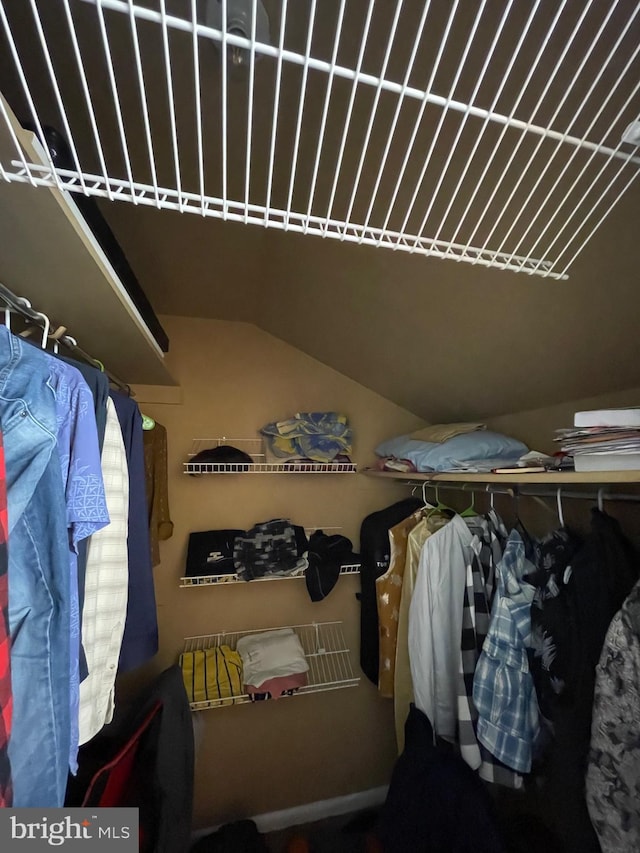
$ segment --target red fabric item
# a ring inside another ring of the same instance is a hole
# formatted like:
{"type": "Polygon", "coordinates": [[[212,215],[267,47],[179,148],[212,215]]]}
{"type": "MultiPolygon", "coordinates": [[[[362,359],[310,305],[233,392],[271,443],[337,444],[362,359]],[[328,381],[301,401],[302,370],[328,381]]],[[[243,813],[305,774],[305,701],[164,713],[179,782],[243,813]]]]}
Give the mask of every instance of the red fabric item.
{"type": "Polygon", "coordinates": [[[12,703],[10,655],[11,644],[9,626],[8,554],[7,549],[8,527],[6,482],[4,448],[0,431],[0,807],[11,807],[13,802],[13,794],[8,750],[8,746],[11,729],[13,704],[12,703]]]}
{"type": "Polygon", "coordinates": [[[95,773],[87,789],[82,806],[114,807],[132,805],[127,797],[127,791],[131,780],[134,763],[141,739],[143,735],[162,706],[158,700],[138,728],[115,756],[95,773]]]}

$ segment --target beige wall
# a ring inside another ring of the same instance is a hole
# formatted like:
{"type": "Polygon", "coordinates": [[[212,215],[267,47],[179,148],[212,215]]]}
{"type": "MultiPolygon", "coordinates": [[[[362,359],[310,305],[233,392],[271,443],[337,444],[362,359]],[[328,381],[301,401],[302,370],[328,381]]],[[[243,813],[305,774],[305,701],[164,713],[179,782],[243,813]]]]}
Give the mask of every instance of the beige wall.
{"type": "Polygon", "coordinates": [[[578,411],[620,407],[640,406],[640,388],[631,388],[626,390],[569,401],[552,406],[518,412],[487,419],[490,428],[513,435],[526,443],[530,447],[550,454],[559,448],[553,441],[555,435],[554,430],[573,426],[574,413],[578,411]]]}
{"type": "MultiPolygon", "coordinates": [[[[408,488],[384,483],[359,475],[255,475],[186,477],[181,470],[194,437],[251,437],[262,424],[306,410],[338,410],[347,413],[355,433],[354,459],[361,466],[371,462],[373,446],[383,438],[416,428],[422,422],[415,416],[253,326],[244,323],[162,317],[171,340],[170,371],[181,386],[181,392],[137,388],[140,407],[168,429],[170,505],[176,533],[162,548],[162,564],[155,569],[161,649],[152,666],[123,682],[127,693],[145,677],[175,662],[187,635],[342,619],[358,674],[359,632],[358,577],[342,577],[326,601],[311,604],[303,579],[202,589],[180,589],[189,532],[219,527],[247,528],[256,522],[283,515],[304,526],[336,525],[358,545],[359,524],[366,514],[408,494],[408,488]]],[[[364,678],[358,688],[304,696],[256,706],[248,705],[201,712],[202,732],[197,756],[195,822],[198,827],[385,785],[395,756],[391,707],[364,678]]]]}

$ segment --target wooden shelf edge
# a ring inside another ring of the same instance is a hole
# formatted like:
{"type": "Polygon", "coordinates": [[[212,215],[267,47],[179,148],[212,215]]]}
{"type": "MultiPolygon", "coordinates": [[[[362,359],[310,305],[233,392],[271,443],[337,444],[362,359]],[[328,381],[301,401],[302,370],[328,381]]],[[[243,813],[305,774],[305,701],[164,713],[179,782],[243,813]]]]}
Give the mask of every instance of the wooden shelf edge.
{"type": "Polygon", "coordinates": [[[640,470],[625,470],[582,472],[568,471],[521,474],[465,473],[411,473],[387,472],[370,469],[361,469],[360,473],[382,479],[402,481],[445,483],[475,483],[496,484],[501,483],[565,485],[572,484],[590,484],[599,483],[606,484],[619,483],[640,484],[640,470]]]}

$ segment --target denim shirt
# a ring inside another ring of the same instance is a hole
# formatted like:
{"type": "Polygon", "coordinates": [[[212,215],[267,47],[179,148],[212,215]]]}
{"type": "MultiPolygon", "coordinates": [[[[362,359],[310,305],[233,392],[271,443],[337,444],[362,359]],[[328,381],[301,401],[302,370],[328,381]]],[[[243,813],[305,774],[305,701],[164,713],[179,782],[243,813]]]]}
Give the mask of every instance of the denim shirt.
{"type": "Polygon", "coordinates": [[[40,351],[0,326],[0,411],[5,447],[9,528],[9,619],[12,643],[11,665],[14,714],[9,750],[14,788],[14,807],[63,806],[66,788],[70,732],[69,673],[70,664],[69,557],[64,496],[60,464],[56,443],[56,410],[47,357],[40,351]]]}

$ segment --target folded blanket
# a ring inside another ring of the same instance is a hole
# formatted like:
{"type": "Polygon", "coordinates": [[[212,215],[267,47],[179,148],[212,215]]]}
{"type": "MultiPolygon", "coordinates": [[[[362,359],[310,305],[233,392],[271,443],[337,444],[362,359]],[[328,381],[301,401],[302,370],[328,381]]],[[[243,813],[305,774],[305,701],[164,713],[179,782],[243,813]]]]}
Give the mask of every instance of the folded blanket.
{"type": "Polygon", "coordinates": [[[309,413],[298,413],[293,417],[286,420],[267,424],[260,430],[271,453],[282,460],[301,456],[316,462],[331,462],[340,454],[351,454],[352,432],[345,415],[332,412],[311,412],[309,413]]]}

